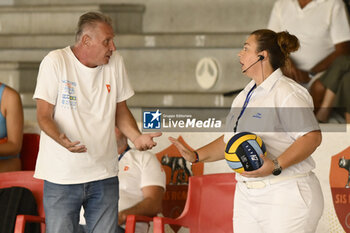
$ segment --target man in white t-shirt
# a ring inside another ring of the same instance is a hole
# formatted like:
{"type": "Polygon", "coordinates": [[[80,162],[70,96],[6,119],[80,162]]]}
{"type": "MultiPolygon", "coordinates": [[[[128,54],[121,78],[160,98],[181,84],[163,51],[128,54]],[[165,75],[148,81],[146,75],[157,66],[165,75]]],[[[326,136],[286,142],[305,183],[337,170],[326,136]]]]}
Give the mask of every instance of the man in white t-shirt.
{"type": "MultiPolygon", "coordinates": [[[[346,10],[342,0],[279,0],[275,2],[268,25],[268,28],[277,32],[282,31],[286,31],[297,36],[300,42],[300,50],[290,55],[290,69],[282,68],[283,74],[293,79],[300,83],[305,85],[305,87],[310,88],[315,78],[320,76],[322,72],[329,68],[335,59],[341,55],[350,54],[350,30],[346,10]]],[[[310,92],[314,99],[315,104],[318,106],[323,96],[319,97],[320,93],[323,89],[319,82],[315,82],[310,92]]]]}
{"type": "MultiPolygon", "coordinates": [[[[147,151],[143,151],[143,152],[130,148],[127,142],[127,138],[116,127],[116,133],[118,149],[119,171],[118,175],[120,183],[119,198],[119,218],[118,216],[119,226],[118,233],[122,233],[124,232],[126,217],[131,214],[136,215],[150,216],[151,217],[156,216],[162,210],[162,202],[166,184],[166,177],[162,166],[155,155],[147,151]]],[[[148,230],[148,223],[136,223],[135,233],[146,233],[148,230]]]]}
{"type": "Polygon", "coordinates": [[[118,163],[115,153],[117,149],[114,129],[116,125],[134,144],[138,150],[148,150],[157,144],[152,139],[162,134],[141,134],[133,117],[127,106],[126,102],[134,93],[128,80],[122,57],[117,52],[113,41],[114,35],[110,17],[93,11],[82,15],[79,19],[75,45],[50,52],[42,61],[39,70],[36,89],[33,97],[37,103],[37,118],[41,130],[40,147],[34,177],[44,180],[44,204],[46,219],[46,232],[51,233],[77,233],[79,228],[79,213],[82,205],[85,210],[85,216],[88,232],[99,232],[115,233],[117,229],[118,193],[118,163]]]}

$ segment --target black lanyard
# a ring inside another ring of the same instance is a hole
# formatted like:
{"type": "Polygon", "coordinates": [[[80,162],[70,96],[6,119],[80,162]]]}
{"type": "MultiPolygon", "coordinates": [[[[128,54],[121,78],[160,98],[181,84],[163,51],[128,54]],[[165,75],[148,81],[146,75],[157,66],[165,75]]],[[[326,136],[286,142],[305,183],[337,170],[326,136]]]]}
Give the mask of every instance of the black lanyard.
{"type": "Polygon", "coordinates": [[[250,90],[247,95],[245,101],[243,105],[240,113],[236,121],[236,123],[234,129],[234,133],[236,133],[239,119],[240,119],[244,112],[248,104],[253,93],[253,91],[256,87],[256,84],[254,84],[254,85],[250,90]]]}
{"type": "Polygon", "coordinates": [[[118,160],[119,162],[121,159],[125,154],[125,153],[131,149],[129,146],[129,144],[126,149],[119,155],[118,160]]]}

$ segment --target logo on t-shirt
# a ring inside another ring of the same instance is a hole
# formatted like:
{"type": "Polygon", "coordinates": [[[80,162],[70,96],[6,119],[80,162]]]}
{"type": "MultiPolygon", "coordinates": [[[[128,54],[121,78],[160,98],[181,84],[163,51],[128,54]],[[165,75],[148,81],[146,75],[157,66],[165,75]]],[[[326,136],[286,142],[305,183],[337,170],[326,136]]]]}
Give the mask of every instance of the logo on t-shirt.
{"type": "Polygon", "coordinates": [[[77,85],[76,82],[74,82],[67,80],[62,80],[62,87],[61,102],[61,106],[64,108],[76,109],[77,107],[77,102],[76,89],[77,85]]]}
{"type": "Polygon", "coordinates": [[[108,92],[109,93],[110,93],[111,87],[109,84],[106,84],[106,85],[108,92]]]}
{"type": "Polygon", "coordinates": [[[159,112],[159,108],[157,111],[144,111],[143,114],[143,128],[146,129],[160,129],[161,127],[161,112],[159,112]]]}

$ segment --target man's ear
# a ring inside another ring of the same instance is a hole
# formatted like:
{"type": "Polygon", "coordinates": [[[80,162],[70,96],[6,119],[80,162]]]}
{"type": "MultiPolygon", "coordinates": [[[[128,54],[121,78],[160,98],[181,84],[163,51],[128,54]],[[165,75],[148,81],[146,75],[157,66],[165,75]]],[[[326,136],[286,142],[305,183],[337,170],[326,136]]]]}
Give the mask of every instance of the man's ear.
{"type": "Polygon", "coordinates": [[[85,34],[82,36],[82,44],[85,46],[89,46],[91,42],[91,37],[89,35],[85,34]]]}

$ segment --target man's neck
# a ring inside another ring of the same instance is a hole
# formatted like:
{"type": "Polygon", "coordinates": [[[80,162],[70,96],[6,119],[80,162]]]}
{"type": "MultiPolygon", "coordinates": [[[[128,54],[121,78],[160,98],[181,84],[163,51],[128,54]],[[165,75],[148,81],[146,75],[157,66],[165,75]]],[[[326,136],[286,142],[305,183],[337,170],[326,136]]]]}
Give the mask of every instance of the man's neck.
{"type": "Polygon", "coordinates": [[[302,9],[313,0],[298,0],[299,4],[301,8],[302,9]]]}
{"type": "Polygon", "coordinates": [[[71,49],[76,58],[81,62],[79,63],[81,63],[86,66],[92,68],[97,67],[92,65],[91,65],[88,60],[89,59],[86,59],[88,56],[83,50],[80,46],[82,46],[79,44],[77,44],[73,46],[72,45],[71,49]]]}

